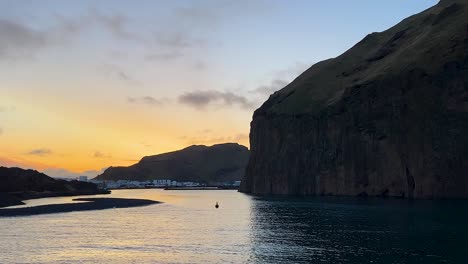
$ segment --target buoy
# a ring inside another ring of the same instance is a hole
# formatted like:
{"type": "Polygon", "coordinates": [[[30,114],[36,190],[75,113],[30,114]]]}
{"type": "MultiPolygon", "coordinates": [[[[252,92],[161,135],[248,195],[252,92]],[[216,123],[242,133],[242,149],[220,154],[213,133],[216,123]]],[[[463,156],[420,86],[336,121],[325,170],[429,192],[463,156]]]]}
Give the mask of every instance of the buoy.
{"type": "Polygon", "coordinates": [[[219,206],[218,202],[216,202],[215,207],[215,208],[219,208],[219,206]]]}

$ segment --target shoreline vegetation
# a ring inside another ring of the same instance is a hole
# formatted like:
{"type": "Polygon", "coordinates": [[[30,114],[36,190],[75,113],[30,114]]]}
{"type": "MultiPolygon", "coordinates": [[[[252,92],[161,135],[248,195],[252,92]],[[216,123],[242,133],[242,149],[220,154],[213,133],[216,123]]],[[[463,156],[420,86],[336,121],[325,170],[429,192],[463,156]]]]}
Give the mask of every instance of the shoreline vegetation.
{"type": "Polygon", "coordinates": [[[72,200],[80,203],[55,204],[20,208],[6,208],[0,209],[0,217],[9,217],[26,216],[69,212],[78,211],[82,211],[99,210],[119,208],[126,208],[144,206],[161,203],[162,202],[152,200],[142,199],[107,198],[77,198],[72,200]]]}

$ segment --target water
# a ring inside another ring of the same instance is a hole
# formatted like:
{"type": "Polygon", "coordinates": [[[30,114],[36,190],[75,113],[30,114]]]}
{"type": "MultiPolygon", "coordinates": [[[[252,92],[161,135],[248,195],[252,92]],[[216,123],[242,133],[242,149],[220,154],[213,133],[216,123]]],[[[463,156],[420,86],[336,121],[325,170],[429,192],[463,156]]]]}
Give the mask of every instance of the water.
{"type": "MultiPolygon", "coordinates": [[[[256,198],[232,191],[167,191],[150,189],[113,191],[112,197],[154,199],[165,203],[143,207],[80,212],[11,218],[0,218],[0,263],[468,263],[468,208],[465,202],[444,201],[440,202],[372,199],[328,198],[289,199],[269,198],[256,198]],[[219,209],[213,208],[217,200],[220,205],[219,209]]],[[[72,197],[31,200],[29,205],[71,202],[72,197]]]]}

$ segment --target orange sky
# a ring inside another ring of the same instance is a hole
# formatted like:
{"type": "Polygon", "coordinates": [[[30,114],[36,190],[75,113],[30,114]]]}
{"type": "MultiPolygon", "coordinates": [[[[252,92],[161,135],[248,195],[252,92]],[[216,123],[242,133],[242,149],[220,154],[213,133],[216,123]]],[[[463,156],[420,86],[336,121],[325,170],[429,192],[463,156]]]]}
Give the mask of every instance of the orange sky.
{"type": "Polygon", "coordinates": [[[190,1],[132,1],[61,1],[57,0],[27,1],[0,1],[0,166],[17,166],[41,170],[52,176],[73,176],[84,174],[92,177],[108,166],[131,165],[142,157],[180,149],[193,144],[211,145],[216,143],[235,142],[248,146],[248,135],[253,111],[265,101],[271,93],[282,88],[314,63],[340,54],[371,32],[384,30],[404,18],[434,4],[437,0],[405,1],[377,1],[365,0],[358,3],[338,0],[322,1],[214,1],[210,0],[190,1]]]}
{"type": "Polygon", "coordinates": [[[73,101],[66,102],[58,98],[51,99],[34,96],[16,95],[12,93],[8,95],[8,104],[14,106],[2,111],[4,123],[0,147],[3,151],[0,160],[5,165],[14,165],[30,167],[42,170],[49,168],[65,168],[73,172],[81,172],[89,170],[98,170],[109,165],[131,165],[144,156],[180,149],[192,144],[211,144],[227,142],[236,142],[248,146],[248,128],[241,119],[247,119],[250,113],[246,113],[244,117],[230,109],[218,109],[215,114],[208,115],[202,110],[190,110],[188,115],[186,110],[174,105],[155,108],[144,105],[131,105],[124,100],[121,104],[74,105],[73,101]],[[222,126],[217,125],[223,118],[228,116],[222,126]],[[34,102],[41,99],[40,105],[34,102]]]}

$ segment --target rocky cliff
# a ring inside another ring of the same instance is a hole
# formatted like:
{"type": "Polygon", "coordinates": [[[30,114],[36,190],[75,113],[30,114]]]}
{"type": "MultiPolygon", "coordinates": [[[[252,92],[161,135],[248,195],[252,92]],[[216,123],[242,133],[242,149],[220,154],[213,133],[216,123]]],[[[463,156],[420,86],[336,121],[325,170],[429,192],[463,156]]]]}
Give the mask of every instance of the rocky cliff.
{"type": "Polygon", "coordinates": [[[408,18],[397,25],[381,33],[372,33],[343,54],[336,58],[317,63],[284,88],[272,95],[254,114],[250,132],[251,155],[241,187],[241,191],[256,194],[272,194],[389,196],[423,198],[439,198],[468,197],[468,0],[442,0],[439,4],[421,13],[408,18]]]}
{"type": "Polygon", "coordinates": [[[95,178],[98,180],[138,180],[142,181],[146,180],[163,179],[167,179],[179,181],[190,181],[210,183],[233,181],[240,180],[244,173],[247,162],[249,158],[249,151],[246,147],[233,143],[228,143],[224,144],[220,144],[209,147],[200,145],[191,146],[181,150],[158,155],[145,157],[138,163],[128,167],[110,167],[102,174],[95,178]]]}

